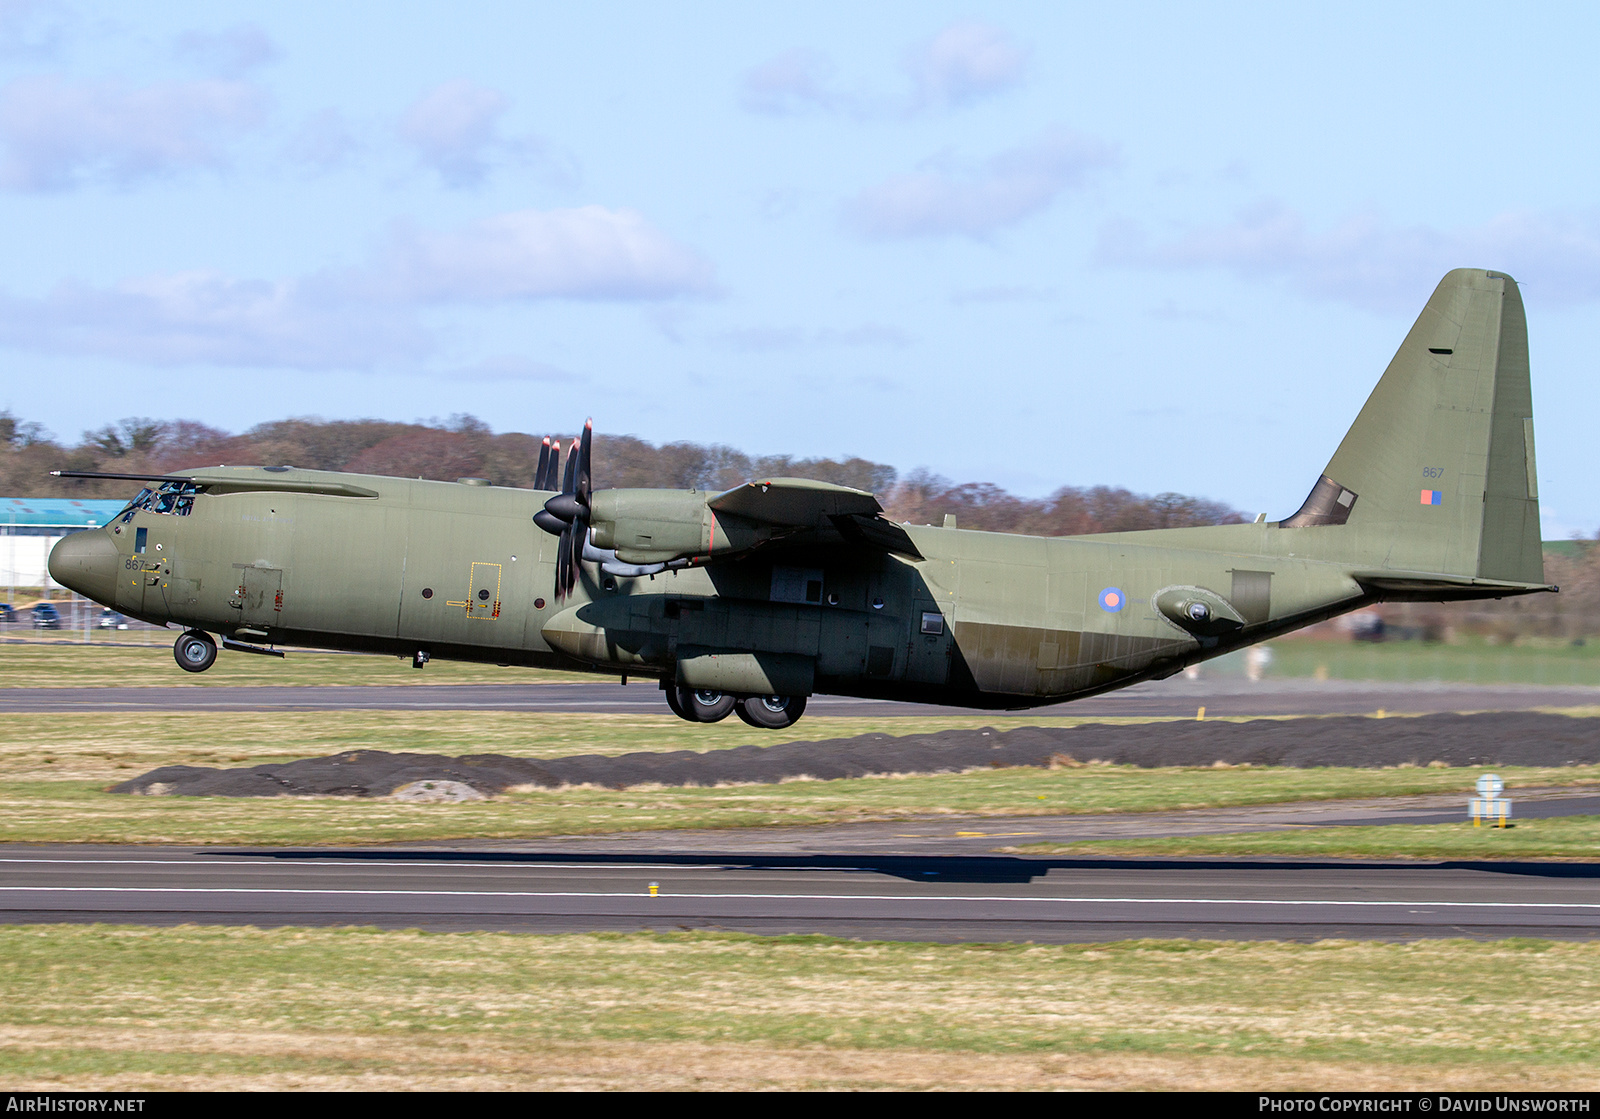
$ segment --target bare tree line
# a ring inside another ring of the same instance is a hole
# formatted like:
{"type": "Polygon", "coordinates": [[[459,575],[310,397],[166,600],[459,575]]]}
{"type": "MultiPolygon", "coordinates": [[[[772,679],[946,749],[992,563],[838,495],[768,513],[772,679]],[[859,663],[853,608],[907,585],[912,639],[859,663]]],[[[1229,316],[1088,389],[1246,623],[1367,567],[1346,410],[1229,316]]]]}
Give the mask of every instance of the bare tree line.
{"type": "MultiPolygon", "coordinates": [[[[300,418],[270,422],[237,435],[195,422],[133,418],[86,433],[70,448],[52,438],[43,426],[0,412],[0,492],[18,496],[121,497],[129,490],[126,483],[50,478],[54,469],[165,473],[223,464],[277,465],[446,480],[479,476],[498,486],[532,487],[541,438],[523,433],[497,434],[468,414],[440,422],[408,424],[374,420],[336,421],[300,418]]],[[[813,478],[876,493],[894,519],[936,524],[953,513],[962,527],[1002,532],[1056,535],[1238,522],[1241,514],[1224,504],[1172,493],[1148,496],[1113,487],[1064,487],[1044,499],[1022,498],[988,483],[957,484],[921,469],[901,478],[892,466],[855,457],[843,459],[752,456],[728,446],[677,442],[657,446],[635,437],[597,434],[594,457],[596,487],[656,487],[724,490],[756,477],[788,476],[813,478]]]]}

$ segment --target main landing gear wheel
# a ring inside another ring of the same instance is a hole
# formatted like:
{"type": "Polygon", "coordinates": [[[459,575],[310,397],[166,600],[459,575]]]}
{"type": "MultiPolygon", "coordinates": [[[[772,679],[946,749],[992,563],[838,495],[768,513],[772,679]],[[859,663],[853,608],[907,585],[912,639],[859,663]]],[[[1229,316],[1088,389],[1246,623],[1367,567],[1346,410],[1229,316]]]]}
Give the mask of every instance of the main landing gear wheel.
{"type": "Polygon", "coordinates": [[[691,689],[677,685],[666,689],[668,704],[675,714],[691,722],[712,723],[720,721],[733,712],[736,704],[736,698],[721,692],[691,689]]]}
{"type": "Polygon", "coordinates": [[[766,729],[781,729],[791,726],[801,717],[806,705],[806,696],[777,696],[749,696],[737,704],[738,717],[751,726],[766,729]]]}
{"type": "Polygon", "coordinates": [[[217,657],[217,646],[209,634],[196,630],[190,630],[183,633],[177,640],[174,647],[174,657],[180,668],[193,673],[203,672],[213,665],[217,657]]]}

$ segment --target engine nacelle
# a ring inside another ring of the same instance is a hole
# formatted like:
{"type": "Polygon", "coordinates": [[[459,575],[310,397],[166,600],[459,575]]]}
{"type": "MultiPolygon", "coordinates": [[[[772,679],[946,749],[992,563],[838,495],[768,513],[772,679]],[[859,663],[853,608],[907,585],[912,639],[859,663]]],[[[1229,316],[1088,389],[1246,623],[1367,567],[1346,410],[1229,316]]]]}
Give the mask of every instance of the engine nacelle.
{"type": "Polygon", "coordinates": [[[716,511],[707,504],[717,494],[701,491],[669,491],[638,489],[614,489],[595,492],[591,498],[591,542],[596,548],[614,551],[617,559],[627,564],[653,564],[676,560],[727,554],[750,548],[784,532],[782,526],[759,524],[741,516],[716,511]]]}

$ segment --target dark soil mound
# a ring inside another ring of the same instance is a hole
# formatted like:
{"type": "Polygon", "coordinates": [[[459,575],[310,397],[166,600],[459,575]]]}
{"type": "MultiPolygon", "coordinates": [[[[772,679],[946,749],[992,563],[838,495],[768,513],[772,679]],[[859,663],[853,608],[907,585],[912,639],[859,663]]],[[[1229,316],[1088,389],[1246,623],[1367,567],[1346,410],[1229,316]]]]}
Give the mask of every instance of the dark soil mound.
{"type": "Polygon", "coordinates": [[[875,733],[852,738],[700,752],[636,753],[618,756],[585,755],[539,761],[490,754],[455,757],[364,750],[282,764],[236,769],[166,766],[114,787],[112,792],[226,796],[332,795],[382,797],[413,781],[453,779],[490,795],[516,785],[554,786],[586,783],[618,788],[642,784],[710,786],[721,783],[770,783],[793,777],[833,779],[892,773],[940,773],[978,768],[1101,762],[1142,766],[1209,766],[1216,763],[1298,767],[1341,766],[1370,768],[1439,761],[1451,766],[1556,766],[1600,763],[1600,721],[1529,712],[1382,719],[1359,717],[1229,722],[1169,722],[1126,726],[1098,724],[1069,728],[1024,727],[1012,730],[955,730],[899,737],[875,733]]]}

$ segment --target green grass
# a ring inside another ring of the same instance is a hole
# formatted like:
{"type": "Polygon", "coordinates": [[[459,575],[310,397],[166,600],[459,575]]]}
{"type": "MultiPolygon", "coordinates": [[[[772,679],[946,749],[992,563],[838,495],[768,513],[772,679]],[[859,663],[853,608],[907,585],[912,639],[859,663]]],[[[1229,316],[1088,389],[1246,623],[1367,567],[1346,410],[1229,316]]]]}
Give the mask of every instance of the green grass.
{"type": "Polygon", "coordinates": [[[178,668],[171,651],[179,631],[145,631],[158,641],[150,644],[72,644],[64,640],[27,643],[0,642],[0,687],[65,687],[326,685],[526,684],[615,680],[601,675],[436,660],[420,671],[412,667],[408,659],[387,656],[290,651],[281,659],[222,650],[212,668],[201,674],[190,673],[178,668]]]}
{"type": "Polygon", "coordinates": [[[1297,944],[1176,941],[1067,946],[843,942],[819,937],[758,938],[718,934],[536,936],[292,929],[39,926],[0,928],[0,1073],[13,1088],[450,1087],[1102,1087],[1279,1088],[1592,1087],[1600,1054],[1600,944],[1533,941],[1297,944]]]}
{"type": "MultiPolygon", "coordinates": [[[[504,839],[635,830],[813,824],[963,815],[979,819],[1065,813],[1134,812],[1445,792],[1468,796],[1478,770],[1435,768],[1165,768],[1095,765],[1053,769],[1020,767],[951,774],[698,788],[565,788],[508,794],[483,802],[453,805],[407,804],[384,799],[147,797],[106,794],[105,788],[163,764],[242,766],[363,748],[463,754],[489,752],[534,758],[640,750],[711,749],[784,740],[732,721],[705,728],[662,716],[472,712],[317,711],[264,713],[182,712],[55,717],[15,723],[0,744],[0,840],[18,842],[341,844],[474,838],[504,839]]],[[[819,738],[985,726],[980,716],[924,719],[818,719],[805,725],[819,738]]],[[[1600,782],[1600,766],[1501,769],[1511,788],[1600,782]]]]}
{"type": "Polygon", "coordinates": [[[1260,856],[1320,858],[1466,860],[1562,859],[1600,861],[1600,816],[1579,816],[1515,821],[1508,828],[1473,826],[1465,819],[1466,807],[1463,795],[1462,822],[1436,825],[1398,825],[1307,828],[1281,832],[1265,832],[1174,838],[1026,844],[1007,849],[1021,854],[1088,856],[1260,856]]]}
{"type": "MultiPolygon", "coordinates": [[[[1573,647],[1568,641],[1525,639],[1519,644],[1489,644],[1485,638],[1470,637],[1455,643],[1425,643],[1421,641],[1354,642],[1346,640],[1287,639],[1270,643],[1272,660],[1265,673],[1268,678],[1317,678],[1403,682],[1449,681],[1454,683],[1600,686],[1600,640],[1573,647]]],[[[1222,674],[1241,672],[1243,654],[1234,654],[1206,670],[1222,674]]]]}
{"type": "MultiPolygon", "coordinates": [[[[608,676],[436,661],[420,672],[402,658],[291,651],[284,660],[223,651],[215,667],[203,674],[188,674],[177,667],[169,651],[178,631],[132,630],[114,635],[96,630],[91,645],[76,644],[71,633],[37,636],[20,626],[0,633],[0,687],[309,684],[526,683],[607,680],[608,676]],[[28,643],[10,641],[27,634],[28,643]]],[[[1468,638],[1453,644],[1393,641],[1382,643],[1288,639],[1269,644],[1274,659],[1266,671],[1267,678],[1316,678],[1410,682],[1441,681],[1462,683],[1600,686],[1600,640],[1577,647],[1565,642],[1528,640],[1518,645],[1489,645],[1484,638],[1468,638]]],[[[1201,668],[1206,675],[1236,676],[1243,671],[1243,653],[1236,653],[1201,668]]]]}
{"type": "MultiPolygon", "coordinates": [[[[380,799],[125,797],[102,790],[161,765],[245,766],[359,749],[460,754],[487,752],[534,758],[774,744],[795,736],[755,731],[734,720],[710,726],[687,724],[669,715],[529,714],[508,712],[322,711],[219,712],[186,711],[44,716],[11,722],[0,746],[0,840],[18,842],[285,843],[301,844],[516,838],[615,831],[826,823],[958,815],[982,819],[1064,813],[1133,812],[1448,792],[1466,796],[1478,771],[1434,769],[1147,769],[1101,766],[1054,770],[1027,768],[958,774],[699,789],[566,789],[517,793],[470,805],[404,805],[380,799]]],[[[15,646],[0,647],[0,684],[194,680],[173,666],[165,650],[15,646]]],[[[202,680],[242,683],[290,670],[301,682],[485,678],[541,679],[542,673],[439,664],[419,673],[389,658],[312,654],[280,662],[247,656],[224,657],[202,680]]],[[[823,740],[869,733],[904,735],[959,728],[1071,725],[1122,720],[982,714],[917,718],[810,718],[797,729],[804,737],[823,740]]],[[[1515,828],[1515,857],[1593,857],[1581,837],[1515,828]]],[[[1600,781],[1600,766],[1503,771],[1512,787],[1600,781]]],[[[1310,838],[1276,834],[1247,839],[1251,852],[1301,850],[1310,838]]],[[[1432,858],[1438,844],[1419,835],[1411,853],[1432,858]]],[[[1384,828],[1393,843],[1403,832],[1384,828]]]]}

